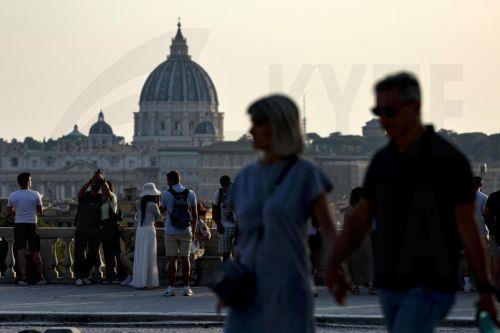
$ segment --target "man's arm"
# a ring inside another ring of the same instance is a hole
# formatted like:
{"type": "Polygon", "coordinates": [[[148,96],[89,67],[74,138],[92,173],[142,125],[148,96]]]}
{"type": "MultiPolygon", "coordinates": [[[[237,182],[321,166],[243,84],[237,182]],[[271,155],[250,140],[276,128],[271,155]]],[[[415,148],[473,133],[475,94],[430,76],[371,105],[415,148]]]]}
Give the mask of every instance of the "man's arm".
{"type": "Polygon", "coordinates": [[[191,227],[192,229],[192,235],[193,241],[195,236],[196,230],[196,226],[198,221],[198,217],[197,202],[194,192],[190,191],[190,195],[192,195],[190,206],[191,211],[192,215],[191,227]]]}
{"type": "Polygon", "coordinates": [[[161,215],[163,220],[166,221],[166,215],[167,211],[166,206],[166,200],[164,196],[166,195],[166,193],[162,193],[160,197],[160,202],[159,206],[161,215]]]}
{"type": "Polygon", "coordinates": [[[491,285],[489,266],[486,254],[486,247],[482,240],[477,226],[475,212],[475,203],[468,203],[459,206],[454,209],[455,217],[457,226],[465,251],[467,259],[476,274],[477,287],[480,294],[480,300],[478,304],[479,309],[489,312],[496,320],[496,310],[493,299],[493,294],[492,290],[483,290],[491,285]]]}
{"type": "Polygon", "coordinates": [[[78,196],[79,198],[83,198],[84,197],[86,192],[88,188],[92,182],[94,178],[92,178],[84,184],[80,190],[79,189],[78,196]]]}
{"type": "Polygon", "coordinates": [[[100,176],[102,177],[102,187],[104,196],[109,199],[112,199],[112,195],[108,184],[104,181],[104,179],[101,174],[100,176]]]}
{"type": "Polygon", "coordinates": [[[42,214],[43,216],[43,207],[41,197],[39,193],[38,192],[36,193],[37,197],[37,207],[36,205],[37,214],[41,216],[42,214]]]}
{"type": "Polygon", "coordinates": [[[198,220],[198,214],[197,207],[195,204],[193,208],[192,206],[192,216],[193,218],[191,223],[193,238],[194,239],[196,228],[198,220]]]}

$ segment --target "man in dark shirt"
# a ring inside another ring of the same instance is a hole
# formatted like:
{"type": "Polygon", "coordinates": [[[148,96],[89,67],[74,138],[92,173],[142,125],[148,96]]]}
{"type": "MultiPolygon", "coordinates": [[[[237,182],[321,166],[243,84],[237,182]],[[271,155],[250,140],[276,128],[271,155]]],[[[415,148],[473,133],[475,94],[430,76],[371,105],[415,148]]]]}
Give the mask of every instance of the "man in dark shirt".
{"type": "Polygon", "coordinates": [[[491,242],[490,243],[491,251],[493,259],[493,268],[496,281],[497,291],[496,293],[498,301],[500,298],[500,289],[498,289],[500,285],[500,258],[499,254],[500,232],[500,191],[498,191],[493,193],[489,196],[485,206],[483,214],[485,219],[485,222],[488,228],[491,242]]]}
{"type": "Polygon", "coordinates": [[[76,282],[77,287],[86,284],[91,284],[89,277],[92,269],[98,262],[98,254],[100,243],[100,222],[101,206],[104,202],[104,198],[101,192],[101,187],[104,182],[104,178],[100,172],[97,172],[88,182],[83,185],[78,194],[78,208],[75,222],[76,226],[75,230],[74,259],[74,266],[76,282]],[[86,190],[90,187],[89,191],[86,190]]]}
{"type": "Polygon", "coordinates": [[[488,311],[496,320],[496,312],[493,296],[494,289],[490,279],[485,251],[475,219],[475,194],[473,190],[471,169],[467,160],[458,150],[434,132],[433,127],[424,127],[421,121],[419,84],[412,74],[400,73],[380,81],[375,88],[377,105],[373,110],[391,139],[390,143],[376,154],[369,167],[364,183],[365,195],[346,224],[344,230],[335,243],[334,250],[327,274],[329,285],[339,302],[343,301],[348,287],[339,265],[356,250],[364,236],[371,229],[371,222],[375,218],[377,222],[375,245],[375,282],[381,292],[380,299],[390,332],[432,332],[434,328],[448,313],[454,302],[455,293],[458,289],[460,248],[462,243],[470,263],[476,273],[480,297],[478,305],[480,310],[488,311]]]}

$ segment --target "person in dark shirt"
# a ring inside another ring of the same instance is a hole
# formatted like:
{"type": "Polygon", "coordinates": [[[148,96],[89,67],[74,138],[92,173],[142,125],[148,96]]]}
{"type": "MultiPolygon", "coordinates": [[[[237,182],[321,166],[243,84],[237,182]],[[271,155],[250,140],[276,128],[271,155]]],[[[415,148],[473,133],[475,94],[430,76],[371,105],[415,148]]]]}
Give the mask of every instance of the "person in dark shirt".
{"type": "Polygon", "coordinates": [[[83,185],[78,194],[78,208],[75,222],[74,267],[76,282],[77,287],[86,284],[92,284],[89,278],[91,269],[98,263],[99,257],[100,233],[101,207],[105,200],[101,192],[102,185],[104,182],[104,178],[100,172],[96,172],[94,176],[89,181],[83,185]]]}
{"type": "Polygon", "coordinates": [[[467,160],[457,149],[433,131],[433,127],[423,127],[421,120],[420,88],[417,79],[409,73],[401,73],[385,78],[376,85],[376,106],[372,112],[380,117],[380,121],[391,140],[386,146],[376,153],[368,169],[364,184],[365,194],[334,245],[334,250],[327,274],[329,286],[339,302],[343,302],[349,288],[340,267],[342,262],[357,249],[366,234],[370,230],[373,219],[378,220],[375,241],[375,284],[380,290],[381,304],[390,332],[432,332],[437,324],[444,318],[453,305],[455,294],[459,287],[459,266],[461,242],[477,278],[477,288],[480,295],[478,305],[480,311],[488,311],[496,321],[496,311],[493,298],[494,288],[491,284],[485,249],[477,227],[471,169],[467,160]]]}
{"type": "Polygon", "coordinates": [[[496,282],[497,289],[496,294],[497,300],[500,300],[500,258],[499,254],[500,232],[500,191],[498,191],[493,193],[489,196],[484,209],[483,213],[485,220],[487,226],[490,234],[490,246],[492,254],[493,260],[493,266],[494,274],[496,282]]]}

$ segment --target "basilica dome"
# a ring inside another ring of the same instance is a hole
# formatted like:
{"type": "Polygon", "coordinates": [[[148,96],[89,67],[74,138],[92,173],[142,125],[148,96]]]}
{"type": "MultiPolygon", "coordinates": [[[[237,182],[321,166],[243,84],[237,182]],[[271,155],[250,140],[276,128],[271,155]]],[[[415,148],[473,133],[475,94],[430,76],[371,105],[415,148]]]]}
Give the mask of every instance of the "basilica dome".
{"type": "Polygon", "coordinates": [[[113,131],[110,125],[104,121],[104,116],[101,110],[98,117],[98,121],[92,125],[89,131],[89,135],[113,135],[113,131]]]}
{"type": "Polygon", "coordinates": [[[143,86],[139,102],[139,111],[134,113],[134,144],[149,146],[154,143],[161,147],[201,147],[223,140],[223,122],[224,114],[219,111],[219,103],[215,85],[205,69],[191,59],[189,54],[187,41],[181,30],[181,25],[179,21],[175,35],[171,40],[170,51],[165,61],[161,63],[150,73],[143,86]]]}
{"type": "Polygon", "coordinates": [[[170,54],[166,61],[157,66],[151,73],[143,86],[140,98],[140,103],[155,102],[206,102],[218,104],[218,100],[215,87],[210,77],[204,69],[190,58],[186,40],[183,36],[179,24],[176,36],[172,41],[170,49],[170,54]]]}

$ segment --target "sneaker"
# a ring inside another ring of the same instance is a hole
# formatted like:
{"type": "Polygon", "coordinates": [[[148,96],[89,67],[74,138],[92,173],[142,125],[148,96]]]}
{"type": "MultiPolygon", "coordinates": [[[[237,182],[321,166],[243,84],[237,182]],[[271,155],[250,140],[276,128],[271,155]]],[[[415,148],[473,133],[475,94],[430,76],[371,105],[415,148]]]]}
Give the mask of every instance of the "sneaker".
{"type": "Polygon", "coordinates": [[[101,284],[106,285],[111,284],[111,281],[106,280],[102,280],[101,283],[101,284]]]}
{"type": "Polygon", "coordinates": [[[128,286],[132,281],[133,279],[132,275],[129,275],[125,280],[120,283],[120,285],[124,286],[128,286]]]}
{"type": "Polygon", "coordinates": [[[116,279],[114,280],[113,281],[112,279],[111,284],[115,285],[120,284],[120,281],[116,279]]]}
{"type": "Polygon", "coordinates": [[[360,293],[360,289],[359,285],[356,285],[352,290],[352,294],[355,295],[359,295],[360,293]]]}
{"type": "Polygon", "coordinates": [[[371,295],[378,295],[378,293],[374,287],[369,287],[368,289],[368,293],[371,295]]]}
{"type": "Polygon", "coordinates": [[[78,286],[83,286],[83,280],[81,279],[76,279],[75,285],[78,286]]]}
{"type": "Polygon", "coordinates": [[[92,283],[89,278],[83,278],[83,284],[87,285],[91,285],[92,283]]]}
{"type": "Polygon", "coordinates": [[[17,283],[18,286],[26,286],[28,285],[26,280],[19,280],[17,283]]]}
{"type": "Polygon", "coordinates": [[[40,285],[46,285],[48,284],[47,280],[43,278],[43,279],[40,280],[35,284],[40,285]]]}
{"type": "Polygon", "coordinates": [[[175,288],[171,286],[169,286],[166,290],[164,294],[164,295],[168,297],[175,296],[175,288]]]}
{"type": "Polygon", "coordinates": [[[183,296],[192,296],[193,294],[193,292],[189,286],[188,286],[184,288],[183,296]]]}

